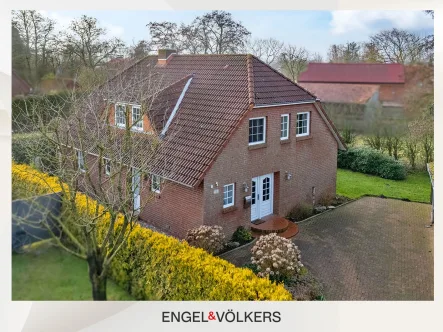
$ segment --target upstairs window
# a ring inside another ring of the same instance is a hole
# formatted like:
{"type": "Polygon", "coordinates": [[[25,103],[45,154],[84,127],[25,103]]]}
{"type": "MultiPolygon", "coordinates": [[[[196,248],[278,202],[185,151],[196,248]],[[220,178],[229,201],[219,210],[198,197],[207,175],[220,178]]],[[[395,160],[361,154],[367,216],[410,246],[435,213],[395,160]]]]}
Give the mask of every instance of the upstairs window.
{"type": "Polygon", "coordinates": [[[281,115],[281,133],[280,138],[281,140],[285,140],[289,138],[289,114],[285,114],[281,115]]]}
{"type": "Polygon", "coordinates": [[[249,145],[253,145],[263,143],[265,143],[266,135],[266,121],[265,117],[260,117],[262,118],[255,118],[249,119],[249,145]]]}
{"type": "Polygon", "coordinates": [[[115,122],[116,126],[123,127],[127,126],[126,125],[125,106],[126,105],[121,104],[117,104],[115,110],[115,122]]]}
{"type": "Polygon", "coordinates": [[[160,193],[160,191],[161,177],[157,175],[152,174],[151,177],[151,191],[156,193],[160,193]]]}
{"type": "Polygon", "coordinates": [[[86,171],[84,158],[83,153],[82,151],[78,150],[77,151],[77,155],[78,167],[81,172],[85,172],[86,171]]]}
{"type": "Polygon", "coordinates": [[[132,121],[133,127],[135,130],[142,131],[143,129],[143,123],[141,110],[140,106],[133,106],[132,109],[132,121]]]}
{"type": "Polygon", "coordinates": [[[297,117],[296,134],[297,137],[310,135],[309,134],[309,129],[310,131],[309,125],[309,121],[310,113],[308,112],[305,112],[301,113],[297,113],[297,117]]]}
{"type": "Polygon", "coordinates": [[[227,184],[229,185],[224,185],[224,190],[223,195],[224,193],[223,200],[223,208],[226,208],[234,205],[234,184],[227,184]]]}

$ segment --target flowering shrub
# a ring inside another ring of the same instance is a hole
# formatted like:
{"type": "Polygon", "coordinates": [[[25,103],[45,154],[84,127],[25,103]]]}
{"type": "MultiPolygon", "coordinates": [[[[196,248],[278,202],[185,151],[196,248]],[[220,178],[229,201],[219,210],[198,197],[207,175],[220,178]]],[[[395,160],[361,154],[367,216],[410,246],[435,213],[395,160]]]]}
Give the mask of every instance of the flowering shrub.
{"type": "Polygon", "coordinates": [[[301,256],[299,249],[290,240],[280,237],[276,233],[272,233],[259,238],[251,251],[252,253],[251,263],[257,265],[258,276],[263,277],[267,277],[271,280],[279,282],[288,280],[299,273],[303,264],[300,262],[301,256]]]}
{"type": "MultiPolygon", "coordinates": [[[[259,278],[249,269],[236,267],[232,264],[222,259],[213,256],[201,249],[194,248],[185,242],[148,229],[136,224],[128,236],[127,240],[111,262],[110,277],[118,284],[125,289],[137,299],[142,300],[155,298],[162,300],[267,300],[291,300],[292,296],[283,286],[273,284],[267,279],[259,278]]],[[[29,181],[34,184],[40,183],[42,192],[56,191],[56,179],[39,172],[26,165],[13,165],[12,172],[17,181],[29,181]],[[47,188],[50,183],[51,189],[47,188]]],[[[76,205],[83,213],[94,215],[97,202],[80,192],[76,197],[76,205]]],[[[98,243],[102,241],[109,226],[110,219],[108,214],[104,214],[97,223],[98,243]]],[[[123,215],[119,215],[114,227],[122,227],[123,215]]],[[[99,210],[103,211],[100,205],[99,210]]]]}
{"type": "Polygon", "coordinates": [[[186,240],[191,246],[203,249],[210,253],[215,254],[221,251],[225,246],[225,236],[223,230],[221,226],[209,226],[203,225],[196,228],[192,229],[188,231],[186,236],[186,240]]]}

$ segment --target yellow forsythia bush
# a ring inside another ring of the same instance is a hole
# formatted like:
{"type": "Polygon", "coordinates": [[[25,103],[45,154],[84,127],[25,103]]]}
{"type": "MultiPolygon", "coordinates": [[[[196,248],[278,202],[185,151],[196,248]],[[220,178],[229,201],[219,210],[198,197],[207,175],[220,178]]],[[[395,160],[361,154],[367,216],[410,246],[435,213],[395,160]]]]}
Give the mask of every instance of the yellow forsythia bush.
{"type": "MultiPolygon", "coordinates": [[[[130,233],[128,239],[111,262],[110,276],[115,282],[127,290],[137,299],[182,300],[291,300],[293,296],[281,285],[272,284],[268,279],[257,277],[250,269],[238,268],[224,260],[209,254],[204,250],[192,247],[185,242],[143,227],[137,224],[130,233]]],[[[54,179],[48,176],[44,181],[41,173],[37,174],[30,166],[22,165],[12,165],[13,178],[35,183],[41,181],[43,188],[54,179]],[[31,174],[39,175],[33,180],[31,174]]],[[[85,212],[93,214],[97,203],[82,193],[77,198],[78,207],[85,212]]],[[[109,225],[109,216],[105,215],[98,224],[99,242],[104,235],[109,225]]],[[[123,216],[119,215],[115,227],[121,227],[123,216]]]]}

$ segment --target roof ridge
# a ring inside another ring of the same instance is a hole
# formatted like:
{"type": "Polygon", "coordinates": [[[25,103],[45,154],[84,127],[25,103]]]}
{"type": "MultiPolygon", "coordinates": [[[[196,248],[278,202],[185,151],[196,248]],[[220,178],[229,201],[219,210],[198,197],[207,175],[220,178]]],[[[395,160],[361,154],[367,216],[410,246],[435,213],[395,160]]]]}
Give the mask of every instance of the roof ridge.
{"type": "Polygon", "coordinates": [[[315,99],[317,99],[317,97],[307,90],[301,86],[297,83],[293,81],[286,76],[275,69],[261,60],[257,57],[253,55],[251,55],[252,57],[253,58],[260,62],[280,76],[285,79],[291,83],[295,85],[310,95],[315,99]]]}
{"type": "Polygon", "coordinates": [[[247,54],[247,64],[248,84],[248,90],[249,104],[255,104],[255,100],[254,81],[254,76],[252,60],[252,56],[251,54],[247,54]]]}

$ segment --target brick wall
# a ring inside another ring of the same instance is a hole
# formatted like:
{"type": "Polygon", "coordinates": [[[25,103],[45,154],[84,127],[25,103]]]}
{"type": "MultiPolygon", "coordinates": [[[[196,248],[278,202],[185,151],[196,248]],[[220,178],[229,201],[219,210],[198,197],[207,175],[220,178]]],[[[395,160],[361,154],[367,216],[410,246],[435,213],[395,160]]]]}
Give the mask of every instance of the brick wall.
{"type": "MultiPolygon", "coordinates": [[[[140,219],[156,227],[160,230],[183,239],[189,229],[202,225],[203,221],[203,187],[201,186],[195,189],[183,186],[176,183],[165,181],[161,186],[161,193],[158,194],[151,191],[150,175],[144,174],[141,181],[141,211],[139,215],[140,219]]],[[[99,179],[98,172],[98,157],[93,155],[89,155],[84,159],[87,163],[93,184],[98,188],[99,179]]],[[[91,193],[91,184],[82,178],[80,184],[83,191],[91,193]]],[[[102,179],[102,187],[105,189],[111,187],[111,183],[103,170],[102,179]]],[[[116,185],[118,184],[114,181],[113,185],[115,189],[107,191],[107,195],[117,194],[116,185]]],[[[126,174],[122,174],[123,180],[126,174]]],[[[125,182],[122,180],[123,188],[125,182]]]]}
{"type": "Polygon", "coordinates": [[[253,109],[243,121],[206,176],[204,182],[204,224],[215,225],[221,225],[229,236],[240,225],[249,226],[251,210],[243,207],[243,200],[245,196],[251,195],[251,178],[270,173],[274,173],[274,200],[273,209],[275,214],[285,216],[293,206],[302,201],[312,202],[312,187],[316,187],[316,194],[317,198],[324,194],[335,194],[336,172],[337,142],[316,109],[312,104],[253,109]],[[253,149],[248,148],[249,118],[267,116],[266,145],[253,149]],[[311,134],[306,137],[296,139],[296,112],[310,111],[311,115],[311,134]],[[235,206],[227,211],[223,209],[223,185],[235,182],[235,206]],[[290,113],[290,133],[289,142],[282,144],[280,140],[280,115],[290,113]],[[217,181],[219,193],[215,195],[210,186],[214,186],[217,181]],[[291,180],[285,180],[285,171],[293,175],[291,180]],[[249,187],[249,192],[243,192],[243,183],[247,183],[249,187]]]}

